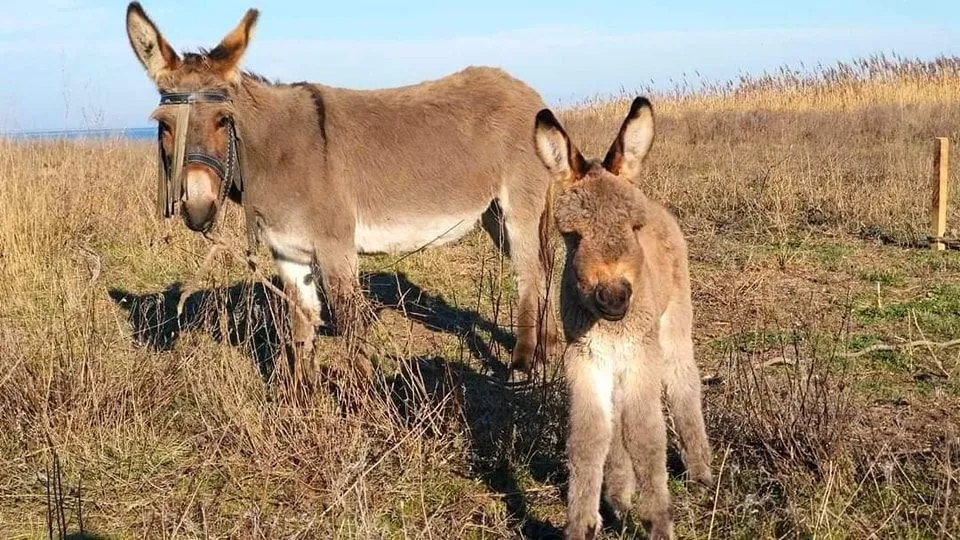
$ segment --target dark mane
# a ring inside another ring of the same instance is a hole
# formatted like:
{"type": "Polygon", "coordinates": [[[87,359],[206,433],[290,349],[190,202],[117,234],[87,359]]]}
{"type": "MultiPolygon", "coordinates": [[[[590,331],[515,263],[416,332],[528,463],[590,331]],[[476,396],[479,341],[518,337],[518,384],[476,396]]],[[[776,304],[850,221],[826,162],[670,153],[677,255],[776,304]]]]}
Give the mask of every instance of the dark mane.
{"type": "MultiPolygon", "coordinates": [[[[204,62],[210,56],[210,50],[205,48],[199,47],[196,52],[181,52],[184,64],[199,64],[204,62]]],[[[279,86],[284,84],[279,81],[272,81],[263,75],[247,70],[241,71],[241,76],[245,79],[272,86],[279,86]]]]}
{"type": "Polygon", "coordinates": [[[260,74],[250,71],[244,70],[242,73],[242,77],[261,83],[269,85],[274,86],[282,85],[283,83],[279,81],[271,81],[266,77],[260,74]]]}

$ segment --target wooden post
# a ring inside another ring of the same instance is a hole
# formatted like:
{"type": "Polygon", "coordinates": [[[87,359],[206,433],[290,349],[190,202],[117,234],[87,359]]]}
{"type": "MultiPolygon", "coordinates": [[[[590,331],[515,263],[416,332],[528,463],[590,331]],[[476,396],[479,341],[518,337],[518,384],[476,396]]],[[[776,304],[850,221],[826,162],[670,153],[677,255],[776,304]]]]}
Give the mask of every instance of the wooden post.
{"type": "MultiPolygon", "coordinates": [[[[931,216],[933,231],[934,239],[942,239],[946,231],[947,206],[949,171],[949,139],[945,137],[937,137],[935,141],[934,175],[932,185],[932,199],[931,216]]],[[[946,246],[942,241],[933,240],[930,245],[932,250],[939,251],[945,250],[946,246]]]]}

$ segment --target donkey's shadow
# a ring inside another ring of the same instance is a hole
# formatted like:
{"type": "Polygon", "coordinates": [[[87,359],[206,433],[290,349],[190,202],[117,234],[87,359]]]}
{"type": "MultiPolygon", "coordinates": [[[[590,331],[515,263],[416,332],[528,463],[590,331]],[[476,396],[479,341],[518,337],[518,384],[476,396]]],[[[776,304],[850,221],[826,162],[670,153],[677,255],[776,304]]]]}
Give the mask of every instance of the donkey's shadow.
{"type": "MultiPolygon", "coordinates": [[[[398,359],[399,373],[389,379],[389,398],[411,423],[416,420],[416,403],[438,402],[454,391],[463,412],[471,443],[470,473],[481,478],[492,492],[499,493],[506,505],[511,524],[522,531],[526,538],[561,538],[561,530],[529,515],[526,495],[518,483],[515,462],[519,458],[530,465],[531,476],[540,481],[553,480],[556,474],[563,475],[558,416],[544,410],[558,406],[555,383],[532,385],[518,391],[504,383],[507,368],[495,352],[495,346],[511,350],[515,342],[513,335],[471,309],[453,306],[437,295],[429,294],[408,280],[405,274],[378,272],[362,277],[368,296],[376,308],[400,310],[410,319],[434,331],[457,335],[490,375],[480,373],[465,364],[438,357],[398,359]]],[[[135,342],[157,351],[172,350],[183,333],[204,332],[217,341],[247,350],[267,381],[272,375],[274,364],[283,356],[289,335],[285,300],[260,283],[241,282],[226,287],[189,292],[179,316],[176,310],[184,289],[178,282],[157,293],[137,294],[111,288],[110,297],[127,312],[135,342]]],[[[274,277],[271,284],[281,288],[279,277],[274,277]]]]}
{"type": "MultiPolygon", "coordinates": [[[[275,362],[283,351],[289,330],[285,322],[286,306],[282,299],[260,283],[239,283],[226,287],[189,292],[183,302],[182,311],[178,316],[178,305],[184,292],[182,284],[176,281],[160,292],[139,294],[115,288],[109,290],[110,297],[127,312],[127,317],[133,333],[133,340],[139,345],[157,351],[171,351],[184,333],[207,333],[218,342],[237,347],[246,347],[265,379],[270,378],[275,362]]],[[[279,278],[274,278],[272,285],[281,286],[279,278]]]]}
{"type": "MultiPolygon", "coordinates": [[[[192,332],[207,333],[218,342],[246,349],[257,364],[264,378],[269,378],[276,362],[289,346],[288,308],[284,299],[261,283],[241,282],[225,287],[198,290],[187,293],[181,312],[176,313],[184,291],[182,283],[175,282],[160,292],[138,294],[115,288],[109,291],[111,298],[126,311],[135,342],[156,351],[172,350],[183,334],[192,332]]],[[[500,359],[495,348],[511,351],[515,343],[515,337],[474,310],[452,306],[440,297],[426,292],[408,279],[404,273],[377,272],[364,275],[362,279],[367,297],[376,310],[393,309],[403,312],[407,317],[429,329],[458,336],[473,355],[479,359],[489,371],[500,377],[506,377],[506,366],[500,359]],[[490,335],[489,341],[481,337],[480,332],[490,335]]],[[[279,277],[274,276],[270,283],[279,290],[283,287],[279,277]]]]}

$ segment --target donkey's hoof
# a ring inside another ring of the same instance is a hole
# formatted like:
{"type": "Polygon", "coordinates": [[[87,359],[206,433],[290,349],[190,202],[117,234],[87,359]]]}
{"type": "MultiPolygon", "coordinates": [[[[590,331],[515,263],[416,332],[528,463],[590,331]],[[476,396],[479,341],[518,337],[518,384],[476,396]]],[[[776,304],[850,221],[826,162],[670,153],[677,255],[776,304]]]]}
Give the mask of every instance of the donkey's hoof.
{"type": "Polygon", "coordinates": [[[590,525],[574,527],[568,526],[564,533],[564,540],[595,540],[599,531],[600,526],[599,522],[590,525]]]}
{"type": "Polygon", "coordinates": [[[296,340],[294,343],[294,348],[296,352],[298,357],[304,357],[312,355],[315,349],[315,339],[307,339],[305,340],[296,340]]]}
{"type": "Polygon", "coordinates": [[[511,367],[508,372],[508,381],[507,381],[509,385],[525,385],[531,381],[531,374],[525,370],[511,367]]]}

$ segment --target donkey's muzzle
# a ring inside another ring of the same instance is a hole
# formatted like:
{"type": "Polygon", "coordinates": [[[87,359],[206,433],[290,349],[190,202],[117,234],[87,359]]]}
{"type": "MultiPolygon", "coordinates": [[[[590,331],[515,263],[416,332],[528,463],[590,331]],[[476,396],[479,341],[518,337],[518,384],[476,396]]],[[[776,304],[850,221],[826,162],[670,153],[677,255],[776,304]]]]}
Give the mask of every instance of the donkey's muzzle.
{"type": "Polygon", "coordinates": [[[594,304],[599,315],[603,318],[610,321],[618,321],[624,318],[629,307],[632,294],[632,288],[629,282],[623,279],[617,281],[600,283],[596,288],[594,292],[594,304]]]}
{"type": "Polygon", "coordinates": [[[210,203],[199,205],[182,205],[182,211],[184,222],[190,230],[197,232],[206,232],[211,226],[216,213],[216,203],[210,203]]]}

